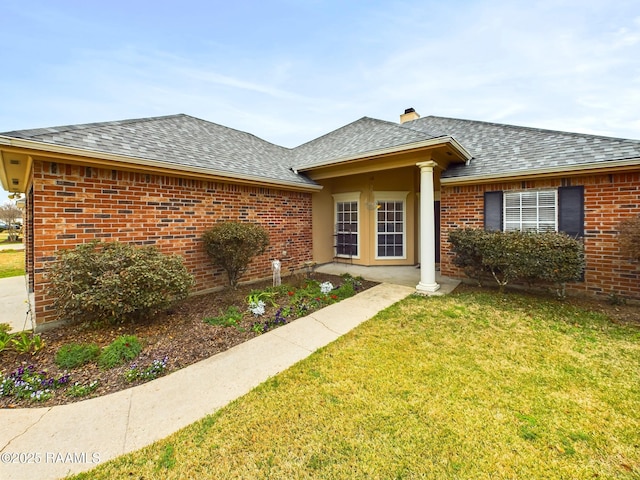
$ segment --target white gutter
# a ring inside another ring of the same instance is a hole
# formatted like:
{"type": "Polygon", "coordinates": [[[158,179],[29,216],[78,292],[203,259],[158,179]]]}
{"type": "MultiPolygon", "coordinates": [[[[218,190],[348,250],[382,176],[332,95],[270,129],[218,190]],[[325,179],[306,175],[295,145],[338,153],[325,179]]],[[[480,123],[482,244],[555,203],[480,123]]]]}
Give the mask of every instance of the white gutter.
{"type": "Polygon", "coordinates": [[[606,170],[618,168],[629,169],[635,168],[640,169],[640,156],[636,158],[612,161],[595,162],[561,167],[551,167],[532,170],[512,171],[504,173],[444,178],[439,179],[442,185],[468,184],[486,183],[498,180],[523,178],[528,177],[550,176],[562,174],[575,175],[582,173],[589,173],[595,170],[606,170]]]}
{"type": "Polygon", "coordinates": [[[295,171],[306,171],[321,167],[325,167],[347,162],[366,158],[386,155],[395,153],[399,153],[424,148],[449,144],[456,150],[468,161],[474,157],[459,143],[453,137],[445,136],[412,143],[375,150],[347,156],[335,158],[301,166],[295,167],[295,171]]]}
{"type": "Polygon", "coordinates": [[[0,136],[0,145],[5,145],[13,147],[39,151],[46,153],[54,153],[64,155],[71,155],[130,164],[137,166],[144,166],[152,168],[174,170],[178,176],[180,172],[187,172],[202,175],[220,177],[231,180],[240,180],[246,182],[291,187],[304,190],[321,190],[323,186],[317,185],[305,184],[284,180],[271,179],[259,176],[193,166],[188,166],[148,159],[140,157],[131,157],[123,155],[66,146],[4,136],[0,136]]]}

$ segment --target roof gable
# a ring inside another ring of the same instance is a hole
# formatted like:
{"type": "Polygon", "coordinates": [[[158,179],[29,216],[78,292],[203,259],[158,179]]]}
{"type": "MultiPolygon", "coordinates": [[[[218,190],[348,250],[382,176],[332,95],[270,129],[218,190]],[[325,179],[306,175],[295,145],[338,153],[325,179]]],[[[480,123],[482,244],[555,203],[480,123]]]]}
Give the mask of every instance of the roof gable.
{"type": "Polygon", "coordinates": [[[423,131],[405,128],[398,124],[368,117],[364,117],[358,120],[318,138],[297,147],[293,150],[296,168],[301,169],[333,162],[345,157],[362,156],[383,149],[388,149],[427,140],[435,137],[423,131]]]}

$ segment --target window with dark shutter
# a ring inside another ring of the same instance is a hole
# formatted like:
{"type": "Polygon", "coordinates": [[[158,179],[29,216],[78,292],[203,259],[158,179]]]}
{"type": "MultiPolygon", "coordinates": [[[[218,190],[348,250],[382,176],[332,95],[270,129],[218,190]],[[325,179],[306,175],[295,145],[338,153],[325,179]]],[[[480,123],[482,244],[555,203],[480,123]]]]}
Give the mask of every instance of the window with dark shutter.
{"type": "Polygon", "coordinates": [[[564,232],[574,237],[584,237],[584,186],[572,186],[570,187],[561,187],[556,190],[532,190],[516,192],[490,191],[484,193],[484,224],[486,230],[557,231],[564,232]]]}

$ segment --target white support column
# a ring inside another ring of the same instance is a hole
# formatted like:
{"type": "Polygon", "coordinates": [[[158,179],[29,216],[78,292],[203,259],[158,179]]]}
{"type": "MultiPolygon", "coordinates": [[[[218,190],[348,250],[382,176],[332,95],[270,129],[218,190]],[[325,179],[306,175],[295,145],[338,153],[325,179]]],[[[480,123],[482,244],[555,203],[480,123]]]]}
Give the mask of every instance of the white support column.
{"type": "Polygon", "coordinates": [[[434,188],[434,168],[438,164],[433,161],[422,162],[417,164],[421,171],[420,196],[420,264],[421,278],[419,283],[416,287],[417,291],[428,292],[436,292],[441,286],[436,282],[435,247],[434,188]]]}

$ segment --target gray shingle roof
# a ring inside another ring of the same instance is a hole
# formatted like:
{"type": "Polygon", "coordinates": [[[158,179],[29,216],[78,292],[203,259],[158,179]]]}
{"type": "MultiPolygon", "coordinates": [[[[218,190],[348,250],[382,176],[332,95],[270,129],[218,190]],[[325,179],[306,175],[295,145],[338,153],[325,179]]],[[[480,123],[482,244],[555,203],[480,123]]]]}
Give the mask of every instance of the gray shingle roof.
{"type": "Polygon", "coordinates": [[[168,116],[7,132],[0,135],[56,145],[165,163],[178,169],[191,167],[235,177],[259,178],[276,183],[312,186],[317,185],[305,176],[294,173],[290,167],[301,169],[335,162],[348,157],[365,156],[369,153],[447,136],[453,137],[474,156],[469,165],[453,164],[442,174],[442,178],[462,178],[480,176],[496,176],[545,169],[561,169],[582,165],[640,158],[640,140],[631,140],[431,116],[400,124],[365,117],[293,149],[277,146],[253,135],[183,114],[168,116]]]}
{"type": "Polygon", "coordinates": [[[290,170],[292,150],[272,144],[253,135],[182,114],[168,116],[27,130],[8,132],[0,135],[69,147],[74,147],[92,151],[161,162],[177,167],[193,167],[226,173],[230,176],[242,176],[259,177],[276,182],[285,182],[308,186],[316,184],[303,175],[298,175],[290,170]]]}
{"type": "Polygon", "coordinates": [[[403,128],[399,124],[367,117],[358,120],[318,138],[299,146],[294,149],[294,160],[297,168],[302,169],[314,165],[331,162],[342,158],[356,156],[363,156],[370,152],[388,148],[397,147],[429,139],[434,137],[422,131],[403,128]]]}
{"type": "Polygon", "coordinates": [[[471,177],[481,175],[499,176],[505,174],[544,169],[562,169],[586,164],[603,163],[620,160],[640,159],[640,140],[631,140],[583,134],[563,132],[476,121],[429,116],[405,123],[404,127],[422,131],[430,135],[450,135],[463,145],[474,157],[468,165],[458,164],[452,165],[442,173],[442,178],[452,178],[471,177]]]}

